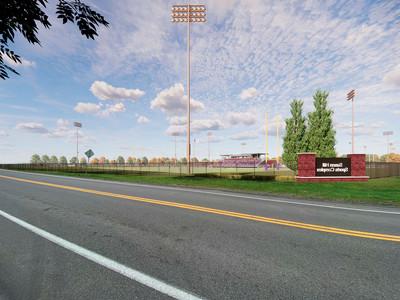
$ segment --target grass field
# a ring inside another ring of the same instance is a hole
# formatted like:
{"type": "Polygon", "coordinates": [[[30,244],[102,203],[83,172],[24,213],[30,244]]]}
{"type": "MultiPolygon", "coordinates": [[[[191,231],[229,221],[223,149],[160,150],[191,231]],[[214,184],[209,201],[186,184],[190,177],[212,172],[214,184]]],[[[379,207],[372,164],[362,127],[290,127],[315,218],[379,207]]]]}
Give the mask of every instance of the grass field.
{"type": "Polygon", "coordinates": [[[391,177],[376,179],[372,179],[367,182],[348,182],[326,183],[302,183],[279,181],[261,181],[218,178],[176,176],[136,175],[94,174],[59,172],[41,172],[47,173],[77,177],[129,182],[164,185],[169,185],[191,187],[201,187],[205,188],[229,190],[274,195],[280,195],[303,199],[311,199],[330,200],[359,203],[364,203],[400,206],[400,177],[391,177]]]}

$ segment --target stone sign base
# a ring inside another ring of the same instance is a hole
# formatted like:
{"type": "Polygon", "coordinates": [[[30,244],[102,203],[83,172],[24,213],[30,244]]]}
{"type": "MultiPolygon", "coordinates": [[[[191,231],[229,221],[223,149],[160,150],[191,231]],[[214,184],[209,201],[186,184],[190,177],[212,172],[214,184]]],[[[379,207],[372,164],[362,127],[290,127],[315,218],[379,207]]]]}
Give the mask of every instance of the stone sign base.
{"type": "Polygon", "coordinates": [[[348,154],[347,156],[350,160],[350,169],[351,173],[350,176],[316,176],[316,153],[298,153],[298,176],[296,176],[296,181],[299,182],[357,182],[368,181],[369,177],[366,173],[365,154],[348,154]]]}
{"type": "Polygon", "coordinates": [[[370,176],[344,176],[338,177],[340,176],[331,177],[333,176],[325,177],[320,176],[308,177],[304,177],[296,176],[296,181],[299,182],[353,182],[368,181],[369,177],[370,176]]]}

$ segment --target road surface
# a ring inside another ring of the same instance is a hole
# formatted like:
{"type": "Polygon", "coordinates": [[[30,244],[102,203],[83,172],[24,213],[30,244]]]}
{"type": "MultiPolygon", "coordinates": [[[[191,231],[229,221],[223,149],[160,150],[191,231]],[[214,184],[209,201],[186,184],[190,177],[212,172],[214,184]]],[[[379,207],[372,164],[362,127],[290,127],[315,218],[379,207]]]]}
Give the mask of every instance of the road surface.
{"type": "Polygon", "coordinates": [[[243,299],[400,299],[400,209],[275,198],[225,192],[116,183],[0,170],[0,299],[243,299]]]}

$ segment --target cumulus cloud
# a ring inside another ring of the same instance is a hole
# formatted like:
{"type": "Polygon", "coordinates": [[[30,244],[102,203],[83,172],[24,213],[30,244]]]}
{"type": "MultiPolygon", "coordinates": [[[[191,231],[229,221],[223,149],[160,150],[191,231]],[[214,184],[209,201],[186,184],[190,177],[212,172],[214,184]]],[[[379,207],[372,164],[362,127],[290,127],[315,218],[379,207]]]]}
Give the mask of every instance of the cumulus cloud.
{"type": "Polygon", "coordinates": [[[79,102],[74,108],[75,111],[82,114],[96,114],[101,110],[101,106],[99,104],[91,103],[87,103],[79,102]]]}
{"type": "MultiPolygon", "coordinates": [[[[223,128],[223,124],[220,120],[210,119],[199,119],[192,122],[191,123],[191,131],[194,132],[209,131],[214,130],[218,130],[223,128]]],[[[168,135],[177,136],[182,136],[186,134],[186,120],[182,123],[180,123],[184,120],[178,119],[173,119],[172,122],[168,128],[167,128],[166,132],[168,135]]]]}
{"type": "Polygon", "coordinates": [[[37,64],[33,61],[28,60],[21,57],[21,63],[17,63],[15,62],[6,55],[4,55],[3,58],[5,63],[9,65],[14,68],[23,67],[29,68],[30,67],[35,67],[36,65],[37,64]]]}
{"type": "MultiPolygon", "coordinates": [[[[177,115],[186,112],[187,102],[187,96],[184,95],[184,88],[181,83],[177,83],[169,88],[162,90],[151,103],[151,109],[159,109],[169,115],[177,115]]],[[[202,102],[192,99],[191,100],[191,111],[198,111],[204,109],[204,105],[202,102]]]]}
{"type": "Polygon", "coordinates": [[[258,137],[258,135],[256,131],[244,131],[231,136],[230,138],[233,140],[248,140],[257,139],[258,137]]]}
{"type": "Polygon", "coordinates": [[[113,113],[118,113],[127,111],[125,105],[121,102],[110,105],[108,103],[105,107],[103,104],[88,103],[84,103],[80,102],[75,106],[74,110],[79,113],[84,114],[89,114],[106,117],[113,113]]]}
{"type": "Polygon", "coordinates": [[[257,120],[256,118],[256,114],[252,112],[229,112],[227,116],[227,119],[230,125],[236,125],[240,124],[247,125],[251,125],[255,124],[257,120]]]}
{"type": "Polygon", "coordinates": [[[245,100],[255,97],[258,95],[258,92],[256,88],[252,87],[251,88],[245,89],[240,93],[240,99],[245,100]]]}
{"type": "Polygon", "coordinates": [[[130,89],[119,87],[115,87],[103,81],[96,81],[91,85],[90,90],[94,96],[101,100],[129,100],[136,101],[146,93],[139,89],[130,89]]]}
{"type": "Polygon", "coordinates": [[[150,120],[145,116],[138,116],[137,121],[137,123],[141,124],[145,124],[150,122],[150,120]]]}
{"type": "Polygon", "coordinates": [[[49,132],[47,128],[45,128],[43,124],[34,122],[29,122],[25,123],[19,123],[16,125],[16,129],[21,130],[32,133],[44,134],[49,132]]]}
{"type": "Polygon", "coordinates": [[[386,74],[383,79],[384,83],[400,87],[400,66],[399,64],[396,68],[386,74]]]}
{"type": "Polygon", "coordinates": [[[214,119],[200,119],[198,120],[194,120],[191,124],[191,128],[194,132],[212,130],[218,130],[223,128],[223,124],[220,120],[214,119]]]}
{"type": "Polygon", "coordinates": [[[182,136],[186,135],[186,127],[181,125],[172,125],[168,127],[166,131],[166,134],[172,136],[182,136]]]}
{"type": "Polygon", "coordinates": [[[125,105],[121,102],[113,105],[107,105],[107,107],[104,111],[104,112],[111,113],[117,113],[126,111],[125,105]]]}

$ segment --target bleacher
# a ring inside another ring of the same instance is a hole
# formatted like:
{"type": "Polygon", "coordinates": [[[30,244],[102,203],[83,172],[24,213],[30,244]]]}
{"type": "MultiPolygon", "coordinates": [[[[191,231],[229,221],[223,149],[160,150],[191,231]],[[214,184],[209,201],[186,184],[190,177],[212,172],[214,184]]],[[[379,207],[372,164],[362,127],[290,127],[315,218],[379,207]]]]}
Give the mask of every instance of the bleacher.
{"type": "Polygon", "coordinates": [[[230,154],[222,155],[223,159],[221,163],[221,167],[232,168],[252,168],[257,167],[262,164],[265,160],[263,157],[260,157],[265,154],[263,153],[248,153],[244,154],[230,154]]]}

